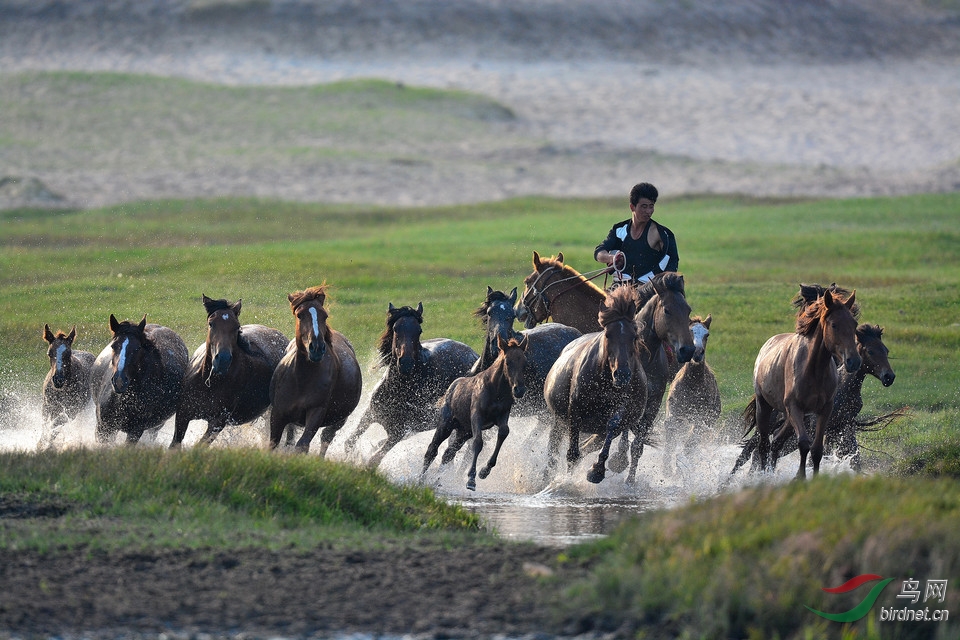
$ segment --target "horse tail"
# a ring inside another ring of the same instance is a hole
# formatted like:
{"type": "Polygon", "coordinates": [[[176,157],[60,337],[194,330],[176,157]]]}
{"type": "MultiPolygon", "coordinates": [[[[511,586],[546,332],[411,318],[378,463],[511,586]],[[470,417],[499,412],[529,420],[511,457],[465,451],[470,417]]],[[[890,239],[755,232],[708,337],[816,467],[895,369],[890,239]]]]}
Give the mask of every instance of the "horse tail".
{"type": "Polygon", "coordinates": [[[910,407],[901,407],[889,413],[885,414],[869,419],[854,419],[855,432],[872,432],[879,431],[888,426],[896,420],[906,415],[910,412],[910,407]]]}
{"type": "Polygon", "coordinates": [[[746,439],[757,426],[756,403],[756,395],[753,395],[741,414],[742,422],[744,426],[744,431],[742,435],[742,439],[746,439]]]}

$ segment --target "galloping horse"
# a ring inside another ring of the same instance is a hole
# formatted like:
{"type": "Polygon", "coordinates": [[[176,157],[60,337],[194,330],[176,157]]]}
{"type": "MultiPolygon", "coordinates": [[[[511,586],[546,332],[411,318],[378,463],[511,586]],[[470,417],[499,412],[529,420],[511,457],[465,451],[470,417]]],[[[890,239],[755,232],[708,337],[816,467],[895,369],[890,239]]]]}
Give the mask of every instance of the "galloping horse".
{"type": "Polygon", "coordinates": [[[285,428],[290,424],[304,425],[304,431],[296,446],[297,451],[307,453],[314,435],[322,426],[320,457],[324,456],[336,433],[359,403],[362,386],[361,371],[353,347],[343,335],[328,326],[328,313],[323,305],[326,297],[327,285],[323,284],[287,295],[296,322],[295,338],[274,371],[270,388],[270,398],[272,405],[270,424],[270,448],[276,448],[285,428]]]}
{"type": "Polygon", "coordinates": [[[183,383],[180,401],[176,414],[175,427],[171,448],[182,445],[190,420],[207,420],[207,429],[198,443],[209,445],[226,426],[251,422],[265,412],[270,405],[269,390],[272,375],[290,340],[278,330],[257,324],[241,326],[238,317],[241,311],[242,301],[231,304],[226,300],[213,300],[202,293],[202,302],[206,310],[208,330],[206,342],[195,351],[183,383]]]}
{"type": "MultiPolygon", "coordinates": [[[[641,353],[641,361],[646,377],[647,385],[646,404],[638,429],[641,434],[650,434],[661,407],[664,394],[671,379],[671,371],[667,355],[666,346],[671,349],[679,363],[685,363],[690,360],[695,351],[690,321],[691,309],[685,298],[684,276],[675,272],[662,272],[637,288],[639,311],[636,316],[640,342],[644,348],[641,353]]],[[[631,445],[629,481],[634,479],[636,466],[643,451],[644,439],[634,439],[631,445]]],[[[618,452],[610,467],[614,470],[621,470],[626,463],[626,431],[618,452]]]]}
{"type": "MultiPolygon", "coordinates": [[[[605,478],[605,467],[612,441],[620,432],[632,431],[636,442],[643,442],[649,434],[642,430],[640,419],[647,403],[648,386],[640,356],[644,349],[640,341],[637,319],[637,297],[634,287],[622,286],[607,294],[599,309],[601,331],[583,335],[567,345],[548,373],[544,388],[545,400],[554,417],[549,444],[550,465],[554,465],[564,432],[570,437],[566,460],[571,464],[580,459],[580,433],[584,432],[604,435],[605,439],[597,461],[587,475],[588,482],[599,483],[605,478]]],[[[635,460],[631,467],[631,474],[636,472],[635,460]]]]}
{"type": "Polygon", "coordinates": [[[59,330],[55,336],[51,331],[49,325],[45,324],[43,334],[45,341],[49,344],[47,352],[50,363],[50,368],[43,382],[43,391],[42,414],[44,421],[51,428],[51,442],[56,439],[62,425],[76,417],[90,398],[90,374],[96,356],[89,352],[71,349],[77,333],[75,325],[68,335],[59,330]]]}
{"type": "Polygon", "coordinates": [[[757,426],[759,433],[758,453],[762,470],[770,467],[770,436],[773,411],[785,414],[787,426],[796,432],[801,457],[797,478],[805,478],[806,455],[811,454],[815,474],[819,473],[825,429],[833,408],[839,380],[836,362],[840,362],[847,372],[855,372],[861,367],[862,359],[857,350],[856,335],[857,322],[852,311],[855,307],[855,291],[845,300],[826,289],[821,297],[798,311],[795,332],[774,335],[762,347],[754,365],[754,382],[757,426]],[[807,413],[817,414],[816,429],[812,445],[804,422],[807,413]]]}
{"type": "Polygon", "coordinates": [[[496,446],[487,464],[479,471],[480,479],[486,478],[496,463],[502,445],[509,433],[508,421],[515,398],[522,398],[526,391],[524,378],[526,339],[504,341],[501,337],[499,346],[500,354],[491,366],[475,375],[459,378],[450,385],[441,403],[434,436],[426,452],[420,477],[422,481],[430,465],[437,455],[440,445],[456,431],[454,439],[444,453],[440,464],[448,464],[467,440],[473,438],[473,455],[466,486],[468,490],[476,490],[477,461],[483,446],[482,432],[494,426],[498,428],[496,446]]]}
{"type": "Polygon", "coordinates": [[[112,338],[96,359],[91,377],[91,389],[97,405],[96,439],[100,442],[106,442],[119,430],[126,434],[128,443],[137,443],[145,430],[159,428],[177,409],[181,392],[181,384],[189,365],[189,353],[182,339],[171,329],[155,324],[147,324],[145,315],[137,325],[127,320],[119,323],[112,313],[109,322],[112,338]]]}
{"type": "MultiPolygon", "coordinates": [[[[876,377],[885,388],[891,386],[896,378],[888,358],[889,351],[882,339],[882,327],[865,323],[858,326],[856,330],[857,350],[863,362],[857,372],[849,373],[841,364],[838,368],[839,383],[833,409],[825,433],[825,446],[835,446],[839,456],[851,456],[851,467],[858,471],[860,465],[859,446],[856,436],[857,430],[887,422],[901,415],[899,410],[867,421],[859,420],[858,416],[863,407],[862,387],[867,374],[876,377]]],[[[772,439],[771,452],[771,464],[775,466],[779,458],[792,452],[797,446],[796,435],[786,425],[783,415],[777,412],[773,418],[777,427],[772,439]]],[[[821,296],[826,289],[818,284],[802,285],[793,303],[799,309],[804,308],[821,296]]],[[[755,432],[745,443],[732,471],[731,476],[753,455],[755,468],[760,464],[755,454],[759,441],[759,435],[755,432]]],[[[745,436],[749,435],[756,425],[755,401],[751,400],[744,412],[745,436]]],[[[849,296],[848,290],[831,285],[829,289],[833,295],[849,296]]],[[[851,311],[855,318],[859,318],[859,310],[855,305],[851,311]]]]}
{"type": "Polygon", "coordinates": [[[354,450],[359,439],[371,424],[380,423],[388,435],[366,464],[375,468],[389,451],[407,435],[425,431],[435,426],[436,404],[453,381],[467,374],[471,367],[478,359],[478,354],[466,344],[447,338],[437,338],[421,341],[423,314],[422,302],[414,309],[408,306],[396,307],[390,302],[387,312],[386,327],[379,341],[380,366],[388,369],[373,390],[369,406],[361,417],[356,431],[348,438],[345,449],[348,453],[354,450]]]}
{"type": "Polygon", "coordinates": [[[667,454],[673,451],[682,437],[686,446],[690,446],[692,440],[700,433],[713,428],[719,419],[721,411],[721,400],[717,381],[714,373],[705,359],[706,348],[713,316],[709,315],[705,320],[696,315],[689,320],[694,342],[694,353],[690,360],[684,364],[674,378],[667,397],[664,427],[666,438],[667,454]]]}
{"type": "Polygon", "coordinates": [[[528,391],[522,399],[518,399],[511,414],[518,417],[539,416],[547,410],[543,395],[543,386],[548,372],[566,345],[583,334],[578,330],[556,322],[547,323],[519,332],[514,331],[513,326],[516,318],[514,306],[517,300],[517,291],[515,287],[509,296],[488,286],[485,301],[474,311],[474,316],[480,319],[486,330],[483,351],[471,370],[472,374],[483,370],[495,361],[499,354],[499,340],[508,341],[512,338],[519,340],[526,339],[526,366],[524,378],[528,391]]]}
{"type": "MultiPolygon", "coordinates": [[[[555,322],[576,328],[582,333],[598,332],[601,328],[597,321],[597,313],[604,298],[604,291],[584,275],[564,263],[562,251],[555,257],[541,259],[539,252],[533,251],[534,271],[524,279],[524,292],[516,308],[516,316],[528,330],[550,318],[555,322]]],[[[601,269],[598,274],[605,272],[601,269]]]]}

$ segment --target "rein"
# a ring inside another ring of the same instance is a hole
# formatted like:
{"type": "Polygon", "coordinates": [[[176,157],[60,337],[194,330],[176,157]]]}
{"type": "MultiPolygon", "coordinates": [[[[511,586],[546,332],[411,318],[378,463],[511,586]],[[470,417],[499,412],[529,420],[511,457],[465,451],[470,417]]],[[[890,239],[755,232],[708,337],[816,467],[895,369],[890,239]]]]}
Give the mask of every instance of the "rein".
{"type": "MultiPolygon", "coordinates": [[[[551,316],[550,306],[553,302],[546,297],[546,291],[555,285],[560,285],[573,280],[574,284],[560,291],[553,297],[554,302],[564,294],[580,286],[585,283],[593,280],[602,275],[609,273],[608,267],[602,268],[594,271],[581,274],[580,273],[548,283],[542,289],[538,291],[537,287],[542,279],[552,271],[559,268],[552,266],[539,273],[538,277],[530,288],[530,292],[534,298],[539,300],[543,306],[546,312],[546,318],[551,316]]],[[[523,300],[524,304],[528,309],[533,308],[527,302],[528,295],[524,295],[523,300]]]]}

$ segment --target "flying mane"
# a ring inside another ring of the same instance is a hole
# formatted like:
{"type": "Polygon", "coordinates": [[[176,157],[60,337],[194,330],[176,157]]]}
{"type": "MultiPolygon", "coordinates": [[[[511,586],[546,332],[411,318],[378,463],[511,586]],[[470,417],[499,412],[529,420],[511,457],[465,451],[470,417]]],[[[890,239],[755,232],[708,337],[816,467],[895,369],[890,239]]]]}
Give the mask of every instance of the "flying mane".
{"type": "Polygon", "coordinates": [[[638,298],[638,309],[642,309],[645,304],[657,294],[654,285],[654,280],[662,282],[667,289],[685,296],[684,278],[679,273],[673,272],[661,272],[637,288],[638,298]]]}
{"type": "Polygon", "coordinates": [[[478,318],[483,326],[487,326],[488,315],[488,311],[492,303],[500,301],[508,302],[510,299],[505,293],[495,290],[487,295],[486,299],[473,313],[474,317],[478,318]]]}
{"type": "MultiPolygon", "coordinates": [[[[824,297],[819,297],[815,300],[807,304],[799,309],[796,318],[796,333],[803,336],[808,336],[815,331],[821,320],[828,313],[828,309],[824,302],[824,297]]],[[[838,291],[835,297],[836,302],[845,304],[849,298],[843,298],[838,291]]]]}
{"type": "Polygon", "coordinates": [[[636,291],[633,287],[627,286],[621,286],[606,294],[605,307],[600,310],[599,317],[599,324],[604,327],[611,323],[626,319],[634,321],[637,310],[637,298],[636,291]]]}
{"type": "Polygon", "coordinates": [[[324,303],[328,287],[328,284],[321,284],[302,291],[297,291],[288,296],[292,310],[306,302],[318,299],[321,305],[324,303]]]}

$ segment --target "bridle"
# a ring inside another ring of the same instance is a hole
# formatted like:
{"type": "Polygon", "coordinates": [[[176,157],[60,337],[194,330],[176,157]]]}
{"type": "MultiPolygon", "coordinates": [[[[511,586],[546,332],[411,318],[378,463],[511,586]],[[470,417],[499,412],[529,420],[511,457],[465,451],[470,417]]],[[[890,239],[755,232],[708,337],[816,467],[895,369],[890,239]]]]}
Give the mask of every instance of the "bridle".
{"type": "Polygon", "coordinates": [[[551,316],[551,304],[564,294],[602,275],[609,273],[609,268],[604,268],[583,274],[577,274],[547,282],[540,288],[542,280],[553,271],[562,270],[555,266],[550,266],[542,271],[538,271],[538,276],[532,285],[526,287],[520,302],[531,314],[535,305],[538,301],[545,311],[544,317],[535,322],[540,322],[551,316]],[[547,297],[547,291],[555,286],[563,285],[572,281],[574,283],[560,290],[551,299],[547,297]]]}

